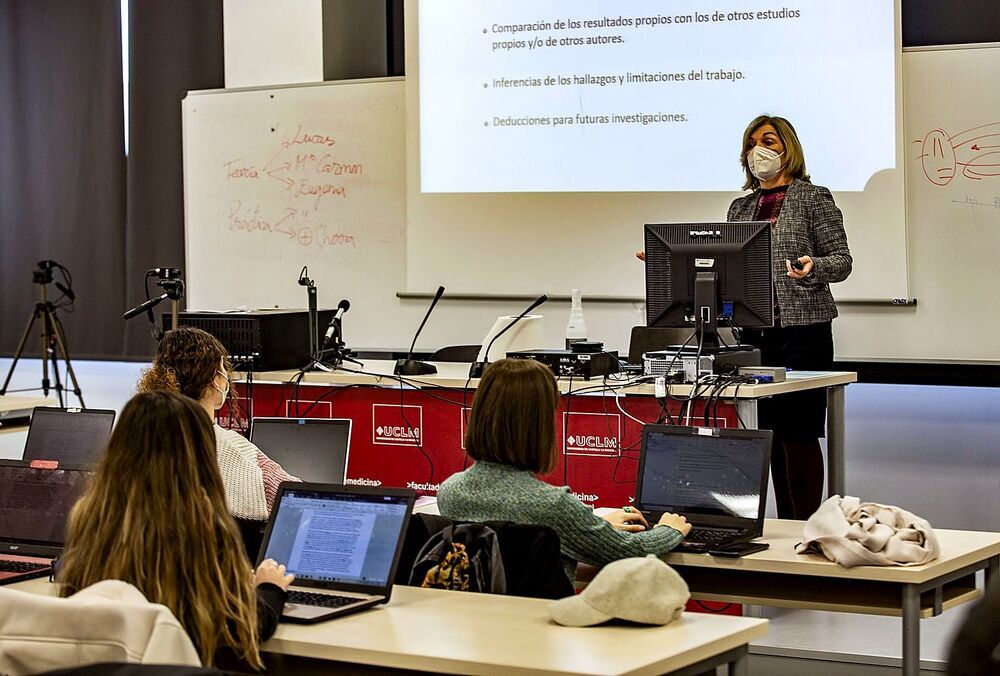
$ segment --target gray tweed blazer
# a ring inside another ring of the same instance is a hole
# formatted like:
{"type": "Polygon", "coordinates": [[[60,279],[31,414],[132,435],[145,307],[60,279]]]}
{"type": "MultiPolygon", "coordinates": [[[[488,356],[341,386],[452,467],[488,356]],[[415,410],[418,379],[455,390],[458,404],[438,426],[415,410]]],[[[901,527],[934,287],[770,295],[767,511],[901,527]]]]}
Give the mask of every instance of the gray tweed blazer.
{"type": "MultiPolygon", "coordinates": [[[[852,271],[853,260],[849,250],[842,214],[828,189],[795,179],[788,189],[772,232],[772,263],[774,286],[782,325],[804,325],[829,321],[839,315],[828,284],[845,280],[852,271]],[[803,255],[811,256],[814,264],[813,272],[806,278],[798,281],[787,275],[785,259],[794,260],[803,255]]],[[[760,195],[759,189],[733,201],[726,216],[728,221],[750,221],[754,219],[760,195]]]]}

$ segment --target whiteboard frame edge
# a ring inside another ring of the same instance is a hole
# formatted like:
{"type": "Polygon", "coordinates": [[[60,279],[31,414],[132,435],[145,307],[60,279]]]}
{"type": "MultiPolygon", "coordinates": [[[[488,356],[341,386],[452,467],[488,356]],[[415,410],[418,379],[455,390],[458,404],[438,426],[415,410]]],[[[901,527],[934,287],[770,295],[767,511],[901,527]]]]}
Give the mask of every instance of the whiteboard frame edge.
{"type": "Polygon", "coordinates": [[[362,78],[301,83],[278,84],[265,86],[259,86],[197,90],[187,90],[185,100],[189,97],[227,93],[267,91],[321,87],[341,85],[371,83],[398,82],[406,82],[405,76],[390,76],[392,77],[362,78]]]}

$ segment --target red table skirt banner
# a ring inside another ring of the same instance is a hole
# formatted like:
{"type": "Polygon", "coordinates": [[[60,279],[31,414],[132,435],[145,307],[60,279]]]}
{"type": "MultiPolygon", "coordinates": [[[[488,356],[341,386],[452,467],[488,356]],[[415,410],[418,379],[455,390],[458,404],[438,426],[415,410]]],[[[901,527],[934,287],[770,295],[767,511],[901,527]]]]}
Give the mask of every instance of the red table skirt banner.
{"type": "MultiPolygon", "coordinates": [[[[220,424],[246,429],[246,416],[349,418],[352,424],[347,474],[348,484],[410,488],[433,496],[443,480],[472,463],[464,451],[464,434],[475,390],[390,388],[373,386],[333,386],[254,383],[250,400],[242,384],[233,388],[240,411],[220,411],[220,424]]],[[[582,502],[595,507],[621,507],[633,501],[643,424],[655,423],[664,413],[660,401],[650,396],[578,395],[562,395],[555,421],[558,459],[555,470],[542,478],[549,483],[568,486],[582,502]]],[[[738,427],[738,417],[732,401],[712,404],[707,424],[716,427],[738,427]]],[[[690,424],[705,424],[705,400],[695,400],[690,413],[690,424]]],[[[681,404],[668,399],[666,409],[676,420],[681,404]]]]}

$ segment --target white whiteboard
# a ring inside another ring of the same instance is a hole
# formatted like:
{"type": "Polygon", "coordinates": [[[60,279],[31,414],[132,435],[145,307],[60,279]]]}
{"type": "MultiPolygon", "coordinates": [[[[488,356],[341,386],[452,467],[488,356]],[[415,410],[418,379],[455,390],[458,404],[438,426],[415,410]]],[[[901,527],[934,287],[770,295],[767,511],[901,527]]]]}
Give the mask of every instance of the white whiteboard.
{"type": "Polygon", "coordinates": [[[1000,249],[1000,87],[1000,47],[973,47],[909,51],[903,54],[907,187],[907,218],[910,288],[919,305],[907,309],[841,308],[841,319],[835,323],[838,358],[866,357],[917,360],[997,361],[1000,357],[1000,312],[994,272],[1000,249]]]}
{"type": "Polygon", "coordinates": [[[320,307],[335,307],[341,298],[349,298],[357,309],[344,321],[359,335],[376,335],[386,316],[370,310],[387,307],[404,283],[402,253],[405,247],[404,93],[401,79],[248,90],[190,92],[183,103],[187,306],[192,309],[306,307],[306,290],[295,282],[304,265],[318,286],[320,307]]]}

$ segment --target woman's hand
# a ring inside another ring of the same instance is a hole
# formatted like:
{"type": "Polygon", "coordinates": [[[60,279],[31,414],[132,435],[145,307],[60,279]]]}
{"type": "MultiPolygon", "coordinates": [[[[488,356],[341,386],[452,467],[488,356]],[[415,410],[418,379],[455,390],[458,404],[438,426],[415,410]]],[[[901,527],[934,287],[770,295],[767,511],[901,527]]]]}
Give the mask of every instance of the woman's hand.
{"type": "Polygon", "coordinates": [[[619,530],[627,532],[640,532],[646,530],[648,523],[639,510],[632,507],[625,507],[625,508],[611,512],[603,516],[613,527],[619,530]]]}
{"type": "Polygon", "coordinates": [[[642,250],[640,250],[635,252],[635,257],[641,261],[645,262],[646,258],[646,253],[642,250]]]}
{"type": "Polygon", "coordinates": [[[294,579],[294,575],[290,574],[286,574],[286,567],[278,563],[272,559],[266,559],[259,565],[254,573],[254,585],[258,586],[265,583],[271,583],[276,585],[286,591],[294,579]]]}
{"type": "Polygon", "coordinates": [[[672,513],[664,513],[661,517],[655,527],[663,526],[667,526],[679,531],[684,537],[692,530],[692,525],[688,523],[685,517],[672,513]]]}
{"type": "Polygon", "coordinates": [[[814,263],[810,256],[801,256],[796,261],[803,266],[801,270],[793,268],[790,260],[786,259],[787,275],[795,279],[802,279],[808,276],[812,271],[814,267],[814,263]]]}

